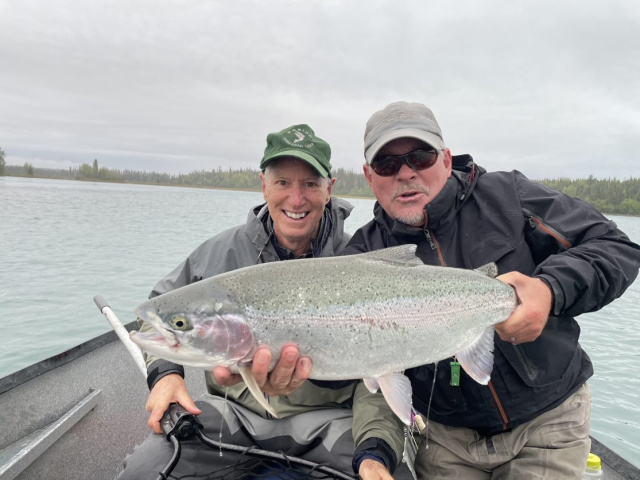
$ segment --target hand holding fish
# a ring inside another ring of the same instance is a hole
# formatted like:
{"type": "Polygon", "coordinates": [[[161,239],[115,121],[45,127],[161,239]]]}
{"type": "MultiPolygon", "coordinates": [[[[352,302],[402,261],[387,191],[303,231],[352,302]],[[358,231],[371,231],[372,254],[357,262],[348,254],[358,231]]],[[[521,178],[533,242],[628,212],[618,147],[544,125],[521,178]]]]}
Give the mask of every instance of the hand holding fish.
{"type": "Polygon", "coordinates": [[[146,406],[146,410],[151,413],[148,422],[149,427],[157,434],[163,434],[160,422],[165,412],[173,402],[178,403],[186,409],[190,413],[197,415],[201,413],[188,392],[183,378],[178,374],[169,374],[157,381],[150,394],[146,406]]]}
{"type": "MultiPolygon", "coordinates": [[[[299,357],[298,348],[294,345],[285,345],[282,349],[280,357],[273,370],[269,373],[272,356],[268,348],[259,348],[254,355],[252,363],[252,372],[261,390],[268,395],[275,396],[289,394],[301,385],[308,377],[311,371],[311,360],[307,357],[299,357]]],[[[241,375],[231,373],[227,367],[215,367],[213,373],[216,383],[226,387],[231,386],[243,381],[241,375]]]]}
{"type": "Polygon", "coordinates": [[[517,272],[510,272],[496,277],[501,281],[510,285],[515,289],[519,303],[507,320],[494,326],[496,330],[502,340],[510,342],[515,345],[534,341],[539,337],[546,325],[552,306],[553,298],[551,290],[545,282],[537,278],[533,278],[517,272]]]}

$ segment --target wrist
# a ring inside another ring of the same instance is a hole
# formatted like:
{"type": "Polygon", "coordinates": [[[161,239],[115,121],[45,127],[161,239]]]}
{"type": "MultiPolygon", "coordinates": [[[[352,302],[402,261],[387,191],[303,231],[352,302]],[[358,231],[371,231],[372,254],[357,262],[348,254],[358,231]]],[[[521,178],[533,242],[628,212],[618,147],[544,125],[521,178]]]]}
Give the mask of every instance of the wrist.
{"type": "Polygon", "coordinates": [[[389,472],[389,473],[393,474],[396,466],[396,455],[392,448],[382,439],[371,437],[362,442],[356,449],[353,460],[352,465],[354,472],[358,473],[362,462],[368,459],[376,461],[384,465],[389,472]]]}
{"type": "Polygon", "coordinates": [[[354,467],[357,467],[359,473],[360,467],[365,460],[372,460],[379,463],[383,465],[388,469],[383,459],[379,456],[372,453],[365,453],[359,457],[354,467]]]}
{"type": "Polygon", "coordinates": [[[551,304],[549,314],[553,316],[558,316],[561,312],[564,307],[564,294],[560,286],[554,277],[544,274],[540,274],[535,277],[540,280],[548,287],[551,295],[551,304]]]}
{"type": "Polygon", "coordinates": [[[156,383],[162,378],[171,374],[177,374],[184,378],[184,366],[163,360],[157,360],[150,364],[148,368],[147,383],[149,390],[152,390],[156,383]]]}

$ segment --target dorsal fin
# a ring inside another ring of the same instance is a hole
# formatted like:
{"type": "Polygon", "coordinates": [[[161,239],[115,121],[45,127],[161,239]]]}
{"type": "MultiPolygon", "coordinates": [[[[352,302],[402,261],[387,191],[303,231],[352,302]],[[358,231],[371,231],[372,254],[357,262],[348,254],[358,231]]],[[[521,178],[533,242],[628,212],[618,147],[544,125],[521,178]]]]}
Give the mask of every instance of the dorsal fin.
{"type": "Polygon", "coordinates": [[[475,269],[474,270],[487,276],[493,278],[497,277],[498,273],[498,269],[496,264],[495,262],[491,262],[484,265],[475,269]]]}
{"type": "Polygon", "coordinates": [[[420,258],[416,256],[416,251],[417,245],[413,244],[408,244],[399,246],[386,248],[362,254],[369,260],[381,261],[400,264],[409,266],[412,265],[424,265],[420,258]]]}

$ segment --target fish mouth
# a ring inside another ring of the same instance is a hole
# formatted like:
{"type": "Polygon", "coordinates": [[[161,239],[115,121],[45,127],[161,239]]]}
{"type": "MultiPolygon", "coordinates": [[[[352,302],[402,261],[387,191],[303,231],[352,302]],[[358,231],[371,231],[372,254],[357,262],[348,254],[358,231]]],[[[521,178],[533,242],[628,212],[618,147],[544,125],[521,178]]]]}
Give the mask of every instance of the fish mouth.
{"type": "Polygon", "coordinates": [[[174,332],[164,327],[164,323],[154,308],[141,308],[136,311],[136,315],[142,320],[150,325],[154,328],[155,332],[144,333],[136,332],[138,338],[144,338],[149,340],[156,344],[158,343],[156,336],[160,335],[168,346],[176,347],[180,346],[180,341],[174,332]]]}
{"type": "Polygon", "coordinates": [[[293,212],[285,210],[283,210],[283,211],[288,218],[295,220],[299,220],[303,219],[310,213],[309,211],[301,212],[293,212]]]}
{"type": "Polygon", "coordinates": [[[189,344],[180,342],[172,343],[168,342],[166,337],[161,332],[153,331],[144,332],[130,331],[130,340],[148,353],[156,355],[168,361],[181,365],[191,366],[207,370],[211,370],[216,363],[216,358],[203,358],[201,350],[190,346],[189,344]]]}
{"type": "Polygon", "coordinates": [[[133,330],[129,334],[132,341],[141,347],[150,350],[160,348],[165,349],[167,348],[176,349],[182,346],[175,336],[173,341],[171,341],[163,334],[157,331],[141,332],[133,330]]]}

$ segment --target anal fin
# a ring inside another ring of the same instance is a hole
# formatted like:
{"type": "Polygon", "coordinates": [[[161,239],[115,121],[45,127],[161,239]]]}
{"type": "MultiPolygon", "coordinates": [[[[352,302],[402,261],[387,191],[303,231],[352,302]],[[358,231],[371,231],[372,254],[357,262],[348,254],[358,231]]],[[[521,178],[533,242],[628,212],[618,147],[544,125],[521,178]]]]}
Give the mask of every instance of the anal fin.
{"type": "Polygon", "coordinates": [[[412,397],[412,389],[410,381],[408,377],[401,373],[392,373],[394,374],[384,375],[376,379],[382,393],[391,409],[400,419],[405,425],[411,425],[412,397]]]}

